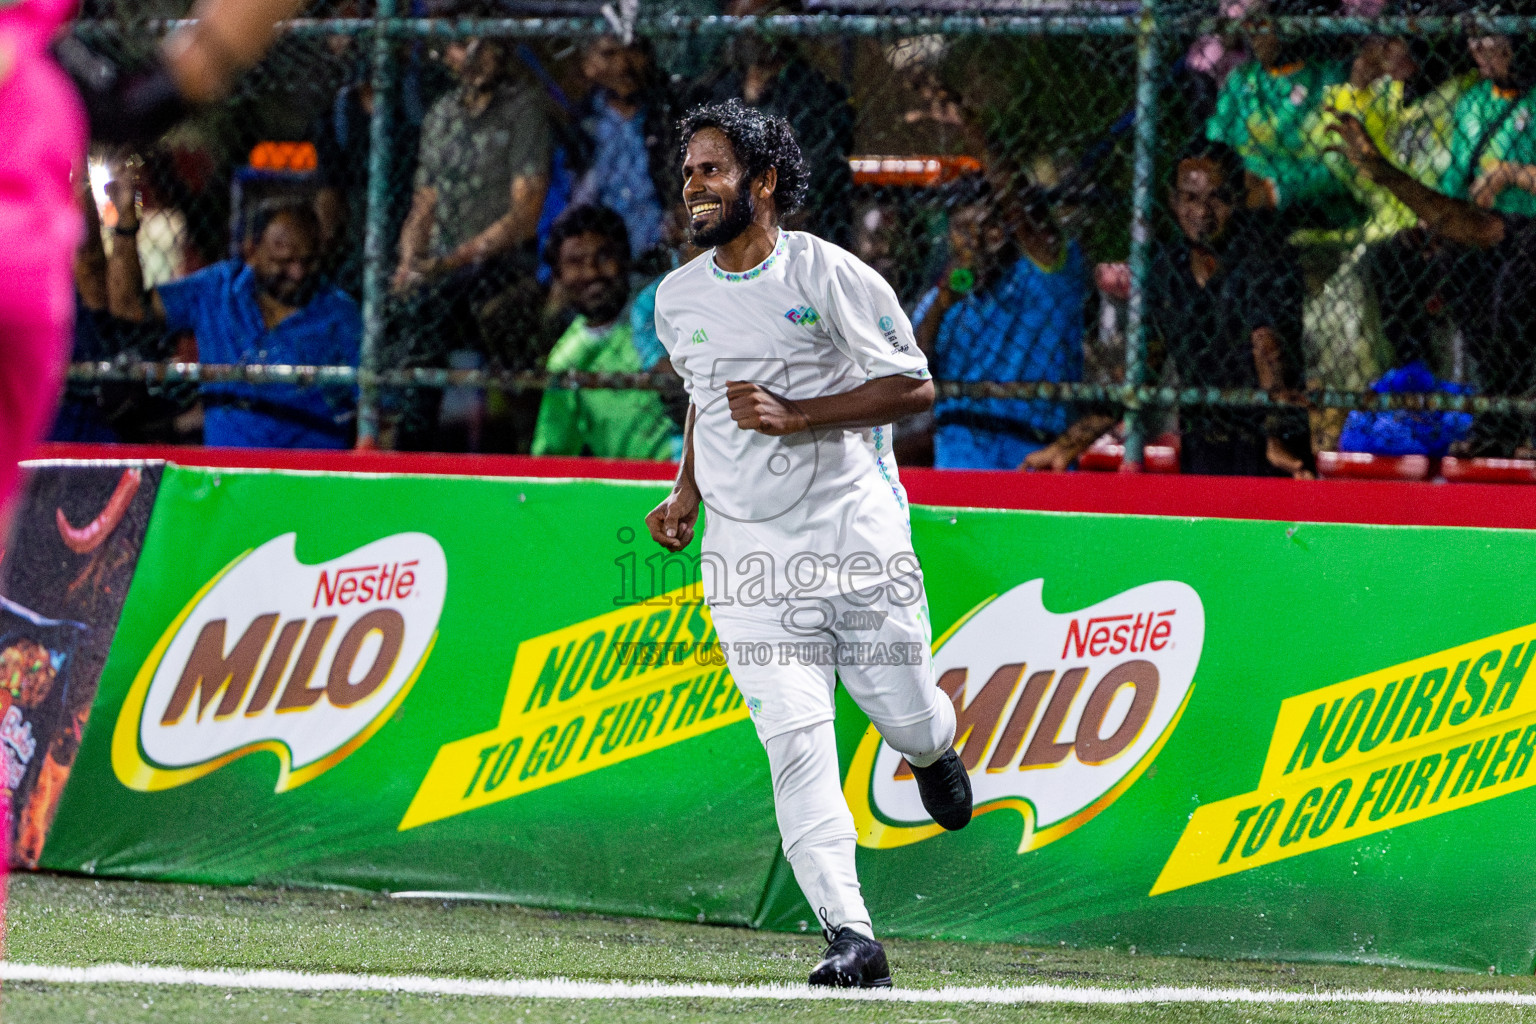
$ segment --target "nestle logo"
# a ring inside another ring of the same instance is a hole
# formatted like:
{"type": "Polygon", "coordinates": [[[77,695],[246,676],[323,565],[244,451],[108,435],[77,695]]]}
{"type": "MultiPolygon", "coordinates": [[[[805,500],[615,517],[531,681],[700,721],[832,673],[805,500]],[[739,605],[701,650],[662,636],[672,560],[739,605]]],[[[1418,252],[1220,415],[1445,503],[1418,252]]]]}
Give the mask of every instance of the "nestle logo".
{"type": "Polygon", "coordinates": [[[1092,617],[1083,622],[1075,617],[1070,621],[1060,657],[1094,657],[1163,650],[1169,642],[1175,610],[1092,617]]]}
{"type": "Polygon", "coordinates": [[[318,608],[323,597],[325,606],[359,604],[410,597],[417,578],[412,568],[419,565],[419,558],[401,563],[377,564],[337,569],[333,576],[326,570],[321,570],[311,608],[318,608]]]}

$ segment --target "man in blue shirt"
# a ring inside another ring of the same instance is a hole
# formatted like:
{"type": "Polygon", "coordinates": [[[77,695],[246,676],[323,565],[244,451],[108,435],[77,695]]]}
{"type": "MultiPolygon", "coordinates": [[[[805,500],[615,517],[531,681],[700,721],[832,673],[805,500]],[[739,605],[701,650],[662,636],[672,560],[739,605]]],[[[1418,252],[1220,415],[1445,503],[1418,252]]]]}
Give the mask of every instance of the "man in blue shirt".
{"type": "MultiPolygon", "coordinates": [[[[1077,242],[1063,238],[1046,205],[1035,194],[1015,205],[1012,228],[999,217],[988,192],[980,188],[950,212],[951,265],[919,303],[913,316],[918,344],[929,356],[935,379],[966,381],[1079,381],[1083,374],[1084,311],[1090,272],[1077,242]]],[[[939,400],[934,409],[936,468],[1017,469],[1033,454],[1045,450],[1074,423],[1071,405],[1042,399],[949,398],[939,400]]],[[[1094,416],[1100,432],[1110,421],[1094,416]]]]}
{"type": "MultiPolygon", "coordinates": [[[[361,315],[353,298],[323,280],[318,271],[320,229],[310,206],[292,202],[265,203],[252,215],[244,246],[245,259],[225,261],[144,294],[142,273],[133,236],[138,224],[132,201],[118,205],[117,243],[109,261],[109,300],[113,314],[126,321],[162,323],[171,332],[190,330],[196,335],[199,362],[215,364],[357,365],[361,341],[361,315]]],[[[204,409],[204,442],[212,447],[349,448],[355,420],[354,390],[212,382],[200,387],[204,409]]],[[[131,195],[131,190],[116,190],[113,196],[131,195]]]]}
{"type": "Polygon", "coordinates": [[[618,212],[626,224],[633,258],[639,259],[666,241],[666,201],[675,192],[676,106],[664,75],[655,66],[648,42],[639,38],[628,44],[610,34],[592,39],[583,50],[580,69],[591,90],[584,103],[580,125],[588,148],[584,170],[572,193],[571,205],[603,205],[618,212]]]}

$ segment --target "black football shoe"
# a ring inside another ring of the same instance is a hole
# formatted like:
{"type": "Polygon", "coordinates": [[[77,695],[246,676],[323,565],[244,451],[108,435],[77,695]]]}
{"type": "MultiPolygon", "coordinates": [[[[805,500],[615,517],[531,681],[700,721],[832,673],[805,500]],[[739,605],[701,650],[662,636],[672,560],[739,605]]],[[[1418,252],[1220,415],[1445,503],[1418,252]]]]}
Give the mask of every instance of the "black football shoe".
{"type": "Polygon", "coordinates": [[[948,831],[956,831],[966,826],[972,818],[973,802],[971,782],[961,759],[952,746],[948,751],[932,764],[923,768],[911,766],[924,807],[935,821],[948,831]]]}
{"type": "Polygon", "coordinates": [[[847,927],[838,930],[832,938],[823,958],[810,975],[809,984],[813,986],[848,988],[865,988],[890,987],[892,982],[885,952],[881,943],[847,927]]]}

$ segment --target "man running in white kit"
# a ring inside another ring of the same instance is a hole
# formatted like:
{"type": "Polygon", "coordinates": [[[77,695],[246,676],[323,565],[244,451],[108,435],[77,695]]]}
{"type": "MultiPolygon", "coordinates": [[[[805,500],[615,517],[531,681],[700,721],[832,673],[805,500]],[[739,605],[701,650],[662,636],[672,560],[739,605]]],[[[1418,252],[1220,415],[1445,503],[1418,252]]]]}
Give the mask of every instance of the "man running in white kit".
{"type": "Polygon", "coordinates": [[[934,388],[908,319],[888,283],[850,253],[811,234],[777,226],[805,198],[808,174],[787,121],[733,102],[694,109],[682,123],[684,189],[694,244],[712,249],[667,276],[656,294],[657,331],[691,397],[681,469],[672,494],[646,518],[653,539],[672,552],[688,546],[702,505],[708,508],[702,559],[705,596],[730,668],[768,755],[784,853],[830,944],[809,980],[812,985],[873,987],[891,984],[886,957],[874,934],[855,871],[855,823],[842,794],[833,724],[836,677],[891,745],[907,756],[927,812],[947,830],[964,827],[973,812],[970,779],[952,746],[956,717],[950,700],[935,684],[922,575],[912,551],[907,501],[891,453],[891,422],[932,406],[934,388]]]}

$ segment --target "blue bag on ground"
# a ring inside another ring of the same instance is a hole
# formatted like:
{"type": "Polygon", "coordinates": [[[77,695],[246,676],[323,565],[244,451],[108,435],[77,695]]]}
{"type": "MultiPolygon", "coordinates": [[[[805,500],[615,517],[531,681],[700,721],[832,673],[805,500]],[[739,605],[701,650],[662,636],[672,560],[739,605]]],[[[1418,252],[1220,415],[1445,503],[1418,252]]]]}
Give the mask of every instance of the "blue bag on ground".
{"type": "MultiPolygon", "coordinates": [[[[1356,410],[1349,413],[1339,441],[1339,450],[1389,456],[1411,455],[1444,456],[1452,443],[1467,437],[1474,417],[1468,413],[1443,411],[1368,411],[1356,410]]],[[[1415,361],[1401,368],[1391,370],[1371,385],[1373,391],[1386,394],[1440,391],[1451,394],[1472,394],[1472,386],[1437,380],[1422,362],[1415,361]]]]}

